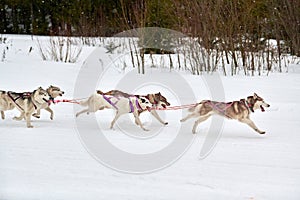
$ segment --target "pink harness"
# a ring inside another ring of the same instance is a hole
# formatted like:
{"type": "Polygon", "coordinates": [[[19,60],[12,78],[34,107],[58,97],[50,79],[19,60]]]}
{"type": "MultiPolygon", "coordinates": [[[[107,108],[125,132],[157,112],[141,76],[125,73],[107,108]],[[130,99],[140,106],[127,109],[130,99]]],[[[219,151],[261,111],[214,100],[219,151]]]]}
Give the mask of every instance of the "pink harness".
{"type": "MultiPolygon", "coordinates": [[[[116,105],[120,99],[117,97],[113,96],[113,97],[111,97],[108,97],[103,94],[104,95],[102,95],[105,100],[117,110],[118,110],[118,107],[116,105]],[[111,98],[112,98],[115,97],[113,98],[115,98],[119,99],[115,102],[113,102],[112,103],[111,98]]],[[[128,99],[129,101],[130,113],[133,113],[134,111],[134,106],[131,100],[130,99],[129,97],[128,99]]],[[[137,107],[138,110],[143,110],[140,105],[138,101],[138,99],[139,98],[135,97],[136,98],[135,103],[137,107]]]]}
{"type": "Polygon", "coordinates": [[[226,110],[231,106],[232,106],[233,102],[223,103],[225,102],[217,102],[211,101],[207,100],[209,101],[204,102],[207,103],[215,110],[216,110],[225,116],[229,118],[231,118],[226,114],[226,110]]]}

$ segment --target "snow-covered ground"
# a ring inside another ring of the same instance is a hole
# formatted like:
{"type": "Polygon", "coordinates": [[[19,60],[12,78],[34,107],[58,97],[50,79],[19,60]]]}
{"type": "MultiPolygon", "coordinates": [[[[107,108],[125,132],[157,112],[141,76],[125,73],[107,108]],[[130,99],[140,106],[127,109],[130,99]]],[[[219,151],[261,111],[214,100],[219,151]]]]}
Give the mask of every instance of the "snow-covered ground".
{"type": "MultiPolygon", "coordinates": [[[[254,77],[236,76],[220,77],[226,101],[238,100],[256,92],[263,97],[272,106],[264,113],[256,111],[251,117],[258,127],[266,131],[266,135],[259,135],[247,126],[232,120],[225,120],[220,139],[211,153],[204,159],[198,159],[204,141],[209,135],[211,120],[199,125],[197,134],[191,139],[192,143],[180,158],[167,167],[150,173],[141,174],[123,173],[112,169],[104,165],[88,152],[79,135],[77,120],[86,125],[87,133],[96,131],[90,121],[93,115],[81,117],[75,120],[74,113],[81,107],[68,103],[61,103],[51,106],[55,113],[54,120],[50,121],[48,112],[42,111],[41,119],[32,119],[33,129],[25,128],[25,123],[12,120],[13,116],[18,114],[17,110],[6,112],[6,119],[0,121],[0,200],[24,200],[41,199],[58,200],[93,199],[235,199],[300,199],[300,126],[298,113],[300,113],[299,101],[300,95],[300,66],[295,65],[290,68],[290,73],[272,73],[268,76],[254,77]]],[[[68,99],[75,98],[74,94],[82,64],[94,48],[84,47],[78,63],[73,64],[59,63],[48,61],[42,61],[38,54],[38,50],[30,36],[8,36],[12,41],[4,61],[0,63],[0,90],[31,91],[40,86],[47,87],[52,84],[60,87],[66,92],[63,98],[68,99]],[[29,52],[31,45],[34,49],[29,52]]],[[[179,120],[182,116],[182,111],[158,111],[170,124],[163,127],[148,114],[143,114],[141,119],[151,131],[143,132],[124,116],[120,120],[114,130],[109,130],[109,125],[114,113],[108,109],[95,114],[100,127],[99,135],[106,137],[109,142],[126,152],[144,154],[159,151],[172,143],[181,125],[179,120]]],[[[182,82],[175,78],[177,73],[162,69],[147,69],[148,76],[135,74],[137,79],[154,76],[152,85],[136,86],[136,92],[143,93],[161,91],[173,105],[178,105],[181,101],[195,103],[193,94],[198,101],[212,96],[203,78],[182,73],[181,75],[194,93],[190,96],[177,94],[176,91],[183,90],[182,82]],[[161,79],[162,84],[168,79],[173,85],[160,84],[156,79],[161,79]]],[[[126,73],[112,66],[95,86],[91,85],[90,90],[97,88],[106,91],[114,88],[126,73]]],[[[193,119],[184,124],[185,128],[183,138],[190,138],[193,119]]],[[[110,59],[103,49],[99,48],[99,59],[110,59]]],[[[89,78],[95,74],[83,74],[88,84],[84,87],[89,88],[89,78]]],[[[143,163],[147,166],[154,163],[143,163]]],[[[157,162],[162,161],[158,157],[157,162]]]]}

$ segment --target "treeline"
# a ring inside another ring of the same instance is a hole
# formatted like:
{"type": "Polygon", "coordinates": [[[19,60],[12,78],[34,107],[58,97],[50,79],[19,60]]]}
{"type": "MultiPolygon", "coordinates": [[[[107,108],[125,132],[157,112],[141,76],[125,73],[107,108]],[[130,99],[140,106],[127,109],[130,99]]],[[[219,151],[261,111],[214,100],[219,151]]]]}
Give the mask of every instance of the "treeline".
{"type": "Polygon", "coordinates": [[[225,50],[225,52],[233,52],[238,49],[242,54],[242,58],[246,59],[246,52],[257,51],[262,48],[266,48],[266,39],[275,39],[279,43],[284,40],[284,44],[279,47],[278,54],[285,52],[300,56],[300,0],[294,0],[176,0],[63,0],[1,0],[0,5],[0,33],[8,33],[46,35],[87,36],[111,36],[117,33],[131,29],[142,27],[161,27],[176,30],[193,37],[201,38],[200,44],[207,49],[214,49],[225,50]]]}

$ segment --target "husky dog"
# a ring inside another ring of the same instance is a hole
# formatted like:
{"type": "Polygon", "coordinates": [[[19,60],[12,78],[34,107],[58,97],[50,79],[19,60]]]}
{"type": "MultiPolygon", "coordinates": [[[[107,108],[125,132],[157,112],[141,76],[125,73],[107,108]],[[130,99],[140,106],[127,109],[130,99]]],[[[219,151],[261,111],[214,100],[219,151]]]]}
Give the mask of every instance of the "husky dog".
{"type": "Polygon", "coordinates": [[[50,96],[49,95],[45,90],[40,87],[39,88],[35,90],[32,92],[19,93],[13,92],[7,92],[7,97],[10,101],[21,113],[19,117],[14,117],[14,119],[19,121],[25,118],[26,122],[28,128],[34,128],[31,124],[31,116],[34,111],[41,108],[41,106],[48,102],[50,100],[50,96]]]}
{"type": "Polygon", "coordinates": [[[7,92],[1,90],[0,93],[0,107],[1,117],[4,121],[5,117],[4,111],[11,110],[15,108],[15,106],[13,102],[11,100],[7,95],[7,92]]]}
{"type": "Polygon", "coordinates": [[[82,106],[87,106],[88,108],[81,111],[76,114],[76,118],[77,117],[81,114],[85,113],[89,114],[91,112],[95,112],[99,110],[103,110],[105,108],[111,109],[115,109],[116,113],[110,127],[112,129],[117,119],[122,115],[126,113],[133,113],[134,116],[137,123],[143,130],[147,131],[147,130],[142,124],[139,118],[138,114],[140,110],[150,110],[152,105],[147,98],[143,97],[137,97],[133,96],[127,98],[125,97],[117,97],[106,95],[97,94],[93,94],[85,101],[78,103],[82,106]]]}
{"type": "Polygon", "coordinates": [[[46,90],[50,97],[50,101],[47,103],[46,102],[42,105],[41,106],[38,110],[37,108],[37,112],[33,114],[34,117],[39,118],[40,118],[40,111],[41,109],[45,109],[46,111],[50,112],[50,119],[53,120],[53,111],[50,107],[50,104],[53,103],[54,103],[54,99],[59,96],[62,96],[64,93],[64,91],[63,91],[58,87],[50,85],[46,90]]]}
{"type": "MultiPolygon", "coordinates": [[[[159,92],[159,93],[143,95],[134,95],[123,92],[119,90],[112,90],[105,93],[99,90],[97,90],[97,92],[98,94],[115,96],[116,97],[124,97],[126,98],[135,96],[138,97],[142,96],[148,99],[152,105],[152,107],[161,107],[166,108],[166,106],[170,106],[170,104],[164,96],[159,92]]],[[[167,125],[168,123],[169,122],[164,122],[159,116],[155,109],[151,109],[150,113],[161,123],[164,125],[167,125]]],[[[145,110],[140,110],[138,113],[139,116],[145,110]]]]}
{"type": "Polygon", "coordinates": [[[265,134],[265,131],[260,131],[250,118],[250,113],[257,109],[261,109],[262,112],[265,112],[264,107],[270,107],[270,105],[264,102],[263,98],[259,97],[255,92],[254,95],[246,98],[248,99],[242,99],[239,101],[235,101],[227,103],[212,101],[208,100],[204,100],[197,104],[193,107],[189,109],[191,113],[184,118],[179,121],[183,122],[194,117],[198,117],[194,124],[192,131],[195,134],[198,124],[208,119],[211,115],[216,114],[223,116],[230,119],[235,119],[239,121],[248,125],[257,132],[261,134],[265,134]]]}

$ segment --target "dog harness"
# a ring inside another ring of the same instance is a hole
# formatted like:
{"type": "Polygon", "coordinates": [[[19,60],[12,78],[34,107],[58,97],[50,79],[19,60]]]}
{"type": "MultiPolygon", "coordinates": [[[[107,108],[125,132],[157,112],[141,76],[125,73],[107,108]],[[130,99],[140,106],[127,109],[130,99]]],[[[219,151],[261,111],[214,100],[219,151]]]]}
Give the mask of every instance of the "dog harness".
{"type": "Polygon", "coordinates": [[[114,98],[112,97],[108,97],[103,94],[102,93],[103,98],[111,105],[116,109],[118,110],[117,106],[116,105],[118,102],[119,100],[120,99],[118,97],[114,97],[115,98],[117,98],[118,100],[118,101],[114,102],[111,101],[111,98],[114,98]]]}
{"type": "MultiPolygon", "coordinates": [[[[134,107],[132,102],[129,98],[130,112],[131,113],[135,112],[134,111],[134,107]]],[[[135,102],[138,110],[143,110],[140,105],[138,101],[138,98],[136,98],[135,102]]]]}
{"type": "Polygon", "coordinates": [[[208,100],[209,101],[205,101],[204,103],[208,103],[213,109],[218,111],[225,116],[229,118],[232,118],[226,114],[226,110],[231,106],[232,106],[233,102],[227,102],[229,103],[221,102],[216,102],[208,100]]]}
{"type": "MultiPolygon", "coordinates": [[[[226,110],[235,102],[229,102],[228,103],[222,102],[214,102],[209,100],[202,103],[208,103],[211,107],[219,112],[223,115],[229,118],[232,118],[230,117],[226,114],[226,110]]],[[[251,112],[255,112],[254,111],[253,107],[254,105],[250,103],[247,100],[243,99],[239,100],[241,101],[236,101],[236,102],[241,103],[243,103],[247,109],[251,111],[251,112]]]]}
{"type": "MultiPolygon", "coordinates": [[[[118,107],[115,105],[119,102],[120,98],[115,96],[107,97],[106,95],[102,94],[103,98],[111,105],[117,110],[118,110],[118,107]],[[112,100],[110,99],[115,98],[118,100],[116,102],[112,102],[112,100]]],[[[133,113],[134,111],[134,106],[131,100],[129,99],[131,98],[127,98],[129,101],[130,113],[133,113]]],[[[135,102],[136,106],[138,110],[143,110],[140,105],[138,101],[138,99],[136,96],[135,99],[136,97],[135,102]]]]}
{"type": "Polygon", "coordinates": [[[48,103],[49,107],[51,104],[51,103],[55,104],[55,98],[54,98],[49,94],[50,97],[48,103]]]}
{"type": "MultiPolygon", "coordinates": [[[[20,109],[24,111],[24,110],[17,102],[17,100],[21,98],[24,99],[29,98],[35,91],[33,92],[29,92],[19,93],[7,92],[9,98],[14,102],[16,106],[20,108],[20,109]],[[15,98],[11,95],[14,94],[18,96],[15,98]]],[[[37,109],[37,107],[32,100],[32,103],[35,109],[37,109]]]]}
{"type": "Polygon", "coordinates": [[[247,107],[248,107],[251,112],[254,112],[254,108],[253,110],[254,105],[245,100],[244,101],[244,102],[246,106],[247,107]]]}
{"type": "Polygon", "coordinates": [[[252,112],[254,112],[254,108],[253,110],[254,105],[250,103],[246,100],[244,99],[240,99],[240,103],[241,101],[246,107],[246,108],[252,112]]]}

